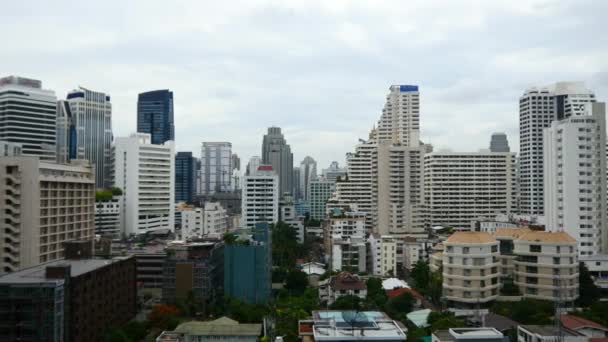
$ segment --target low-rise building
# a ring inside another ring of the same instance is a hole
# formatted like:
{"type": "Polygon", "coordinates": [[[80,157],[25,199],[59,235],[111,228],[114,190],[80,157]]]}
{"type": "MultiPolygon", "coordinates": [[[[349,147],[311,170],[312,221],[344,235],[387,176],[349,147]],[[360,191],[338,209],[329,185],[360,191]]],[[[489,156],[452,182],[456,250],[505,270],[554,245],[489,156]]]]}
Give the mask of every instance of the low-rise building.
{"type": "Polygon", "coordinates": [[[297,238],[298,242],[303,243],[304,241],[304,227],[303,223],[304,217],[300,216],[297,214],[293,199],[291,196],[283,196],[280,202],[279,207],[279,220],[293,228],[296,233],[297,238]]]}
{"type": "Polygon", "coordinates": [[[483,342],[505,342],[505,337],[501,332],[491,327],[484,327],[480,328],[451,328],[447,330],[439,330],[432,333],[432,342],[468,342],[472,341],[483,342]]]}
{"type": "Polygon", "coordinates": [[[599,254],[597,255],[581,257],[579,261],[583,262],[589,271],[594,281],[595,285],[603,289],[608,289],[608,254],[599,254]]]}
{"type": "Polygon", "coordinates": [[[136,262],[136,276],[138,288],[149,289],[162,289],[163,283],[163,270],[166,257],[165,246],[164,244],[151,244],[149,245],[135,248],[128,251],[128,253],[135,256],[136,262]]]}
{"type": "Polygon", "coordinates": [[[203,322],[197,321],[186,322],[177,326],[174,331],[165,331],[155,340],[158,342],[194,342],[225,341],[256,342],[262,334],[262,323],[240,323],[227,317],[222,317],[216,320],[203,322]]]}
{"type": "Polygon", "coordinates": [[[332,238],[331,247],[331,259],[330,257],[332,271],[345,271],[358,273],[367,272],[367,248],[364,236],[343,236],[337,235],[332,238]]]}
{"type": "Polygon", "coordinates": [[[369,236],[367,240],[368,248],[368,254],[367,258],[368,264],[368,270],[375,276],[381,277],[390,276],[396,276],[398,272],[397,263],[398,258],[397,255],[397,249],[398,241],[394,237],[387,235],[382,236],[374,233],[369,236]]]}
{"type": "Polygon", "coordinates": [[[563,329],[559,329],[554,325],[519,325],[517,329],[517,342],[552,342],[556,341],[571,342],[588,342],[589,338],[588,337],[570,333],[563,329]]]}
{"type": "Polygon", "coordinates": [[[346,296],[355,296],[364,299],[367,297],[367,287],[365,282],[356,275],[346,272],[342,272],[339,274],[331,277],[325,281],[319,283],[319,297],[321,302],[325,302],[329,305],[333,304],[338,298],[346,296]]]}
{"type": "Polygon", "coordinates": [[[120,238],[123,234],[123,228],[121,225],[121,216],[122,195],[112,195],[112,197],[97,199],[95,205],[95,233],[99,235],[109,235],[113,237],[120,238]]]}

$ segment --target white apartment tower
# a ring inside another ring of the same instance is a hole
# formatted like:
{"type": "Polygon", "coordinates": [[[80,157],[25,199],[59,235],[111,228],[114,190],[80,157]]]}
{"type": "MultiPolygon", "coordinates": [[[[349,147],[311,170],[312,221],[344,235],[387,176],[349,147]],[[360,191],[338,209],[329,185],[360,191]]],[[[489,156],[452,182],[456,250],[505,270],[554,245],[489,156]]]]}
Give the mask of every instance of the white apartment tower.
{"type": "Polygon", "coordinates": [[[516,212],[517,208],[516,186],[516,154],[507,152],[491,152],[487,150],[478,152],[433,152],[425,155],[424,159],[425,191],[429,222],[430,226],[441,226],[457,228],[469,228],[472,221],[480,217],[494,217],[499,214],[509,215],[516,212]]]}
{"type": "Polygon", "coordinates": [[[256,223],[261,222],[266,222],[273,223],[278,221],[279,217],[279,178],[270,165],[260,165],[255,173],[247,175],[243,177],[242,201],[242,207],[241,224],[243,228],[254,228],[256,223]]]}
{"type": "Polygon", "coordinates": [[[102,92],[93,91],[82,87],[68,93],[67,98],[70,107],[73,123],[75,127],[75,142],[71,142],[76,145],[76,159],[86,159],[94,166],[96,175],[96,186],[99,188],[108,188],[111,184],[110,174],[111,168],[112,121],[112,108],[109,95],[102,92]]]}
{"type": "Polygon", "coordinates": [[[230,142],[203,142],[201,154],[201,174],[200,178],[202,195],[212,194],[218,192],[228,192],[232,191],[232,175],[233,171],[232,162],[232,146],[230,142]]]}
{"type": "Polygon", "coordinates": [[[595,96],[593,92],[585,87],[583,83],[573,82],[560,82],[547,87],[528,89],[520,99],[520,122],[519,126],[520,140],[519,180],[520,198],[520,213],[527,215],[543,215],[544,211],[543,148],[543,130],[551,125],[554,120],[561,120],[569,117],[584,114],[586,103],[595,102],[595,96]]]}
{"type": "Polygon", "coordinates": [[[134,133],[127,137],[116,138],[114,146],[115,174],[114,178],[116,187],[123,189],[122,220],[126,235],[139,235],[153,230],[164,229],[174,230],[175,195],[174,191],[175,183],[175,150],[173,141],[168,141],[161,145],[152,144],[150,134],[142,133],[134,133]]]}
{"type": "Polygon", "coordinates": [[[11,272],[64,258],[63,243],[70,240],[94,240],[95,194],[95,178],[91,167],[86,162],[76,162],[64,165],[45,162],[30,156],[0,158],[0,212],[2,213],[0,223],[0,273],[11,272]]]}
{"type": "Polygon", "coordinates": [[[13,76],[0,78],[0,141],[21,144],[23,155],[38,156],[41,160],[54,162],[56,158],[56,135],[57,99],[53,91],[42,89],[42,81],[13,76]]]}
{"type": "Polygon", "coordinates": [[[608,251],[608,234],[606,222],[606,124],[604,103],[586,104],[589,115],[573,115],[558,121],[554,121],[545,131],[544,141],[545,205],[546,228],[550,231],[564,231],[577,240],[579,257],[588,256],[608,251]]]}

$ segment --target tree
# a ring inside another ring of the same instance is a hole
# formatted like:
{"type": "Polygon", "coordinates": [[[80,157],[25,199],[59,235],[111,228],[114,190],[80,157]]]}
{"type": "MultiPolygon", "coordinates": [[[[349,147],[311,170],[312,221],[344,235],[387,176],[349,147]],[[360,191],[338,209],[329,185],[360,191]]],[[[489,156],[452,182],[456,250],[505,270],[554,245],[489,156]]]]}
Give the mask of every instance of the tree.
{"type": "Polygon", "coordinates": [[[388,299],[385,291],[382,286],[382,280],[378,278],[371,277],[366,281],[367,289],[367,300],[368,304],[367,305],[375,309],[379,310],[383,308],[386,303],[388,299]]]}
{"type": "Polygon", "coordinates": [[[443,283],[442,271],[440,270],[431,273],[428,288],[425,294],[430,297],[433,303],[439,306],[441,299],[442,295],[443,283]]]}
{"type": "Polygon", "coordinates": [[[512,277],[511,278],[510,276],[503,280],[501,289],[500,290],[501,295],[510,296],[519,296],[521,295],[521,291],[520,291],[518,286],[514,284],[512,277]]]}
{"type": "Polygon", "coordinates": [[[590,306],[594,303],[600,298],[601,294],[600,289],[596,286],[592,277],[588,269],[582,261],[579,265],[579,297],[577,300],[577,304],[581,306],[586,307],[590,306]]]}
{"type": "Polygon", "coordinates": [[[386,313],[392,318],[401,321],[406,321],[407,319],[406,314],[412,311],[415,302],[415,298],[411,294],[406,292],[396,297],[390,299],[386,302],[385,309],[386,313]]]}
{"type": "Polygon", "coordinates": [[[286,279],[285,288],[293,295],[301,295],[308,286],[308,278],[307,274],[299,270],[293,270],[290,271],[287,275],[286,279]]]}
{"type": "Polygon", "coordinates": [[[130,321],[122,327],[122,329],[130,341],[139,341],[145,338],[148,332],[147,328],[145,323],[137,321],[130,321]]]}
{"type": "Polygon", "coordinates": [[[155,305],[152,309],[147,318],[151,326],[164,330],[166,330],[171,322],[171,319],[179,317],[181,313],[177,307],[169,305],[164,305],[155,305]]]}
{"type": "Polygon", "coordinates": [[[464,321],[455,317],[453,313],[449,312],[431,312],[428,318],[428,322],[431,328],[431,332],[434,332],[438,330],[442,330],[451,328],[464,327],[466,326],[464,321]]]}
{"type": "Polygon", "coordinates": [[[517,302],[497,302],[492,306],[491,311],[504,316],[513,318],[513,319],[522,324],[541,325],[552,323],[552,319],[554,315],[554,306],[552,302],[532,299],[523,299],[517,302]]]}
{"type": "Polygon", "coordinates": [[[299,257],[306,254],[302,247],[302,245],[298,243],[296,230],[284,222],[280,221],[271,226],[272,232],[272,255],[275,266],[291,269],[295,268],[296,260],[299,257]]]}
{"type": "Polygon", "coordinates": [[[225,233],[223,236],[223,242],[227,245],[231,245],[236,243],[237,237],[235,234],[231,233],[225,233]]]}
{"type": "Polygon", "coordinates": [[[581,311],[577,311],[570,313],[572,314],[595,322],[604,326],[608,326],[608,306],[605,302],[601,302],[597,301],[590,306],[586,308],[581,311]]]}
{"type": "Polygon", "coordinates": [[[411,276],[414,281],[414,288],[422,294],[426,294],[429,286],[430,278],[430,269],[428,263],[424,261],[420,260],[413,267],[411,272],[411,276]]]}
{"type": "Polygon", "coordinates": [[[113,187],[110,189],[110,193],[111,192],[113,196],[119,196],[123,194],[123,192],[121,188],[117,187],[113,187]]]}
{"type": "Polygon", "coordinates": [[[131,342],[131,338],[130,340],[122,329],[112,328],[107,331],[104,335],[102,339],[103,342],[131,342]]]}

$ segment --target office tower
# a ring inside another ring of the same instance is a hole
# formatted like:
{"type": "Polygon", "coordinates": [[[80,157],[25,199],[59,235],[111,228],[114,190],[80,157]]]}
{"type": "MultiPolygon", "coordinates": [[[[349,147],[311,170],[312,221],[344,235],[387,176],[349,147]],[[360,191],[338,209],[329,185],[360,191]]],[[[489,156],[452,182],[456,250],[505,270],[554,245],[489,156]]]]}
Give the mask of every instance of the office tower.
{"type": "Polygon", "coordinates": [[[137,133],[150,133],[152,144],[162,144],[166,142],[175,140],[174,131],[174,111],[173,92],[168,90],[157,90],[138,94],[137,117],[137,133]]]}
{"type": "Polygon", "coordinates": [[[478,152],[433,152],[425,155],[424,160],[425,190],[426,201],[430,226],[437,226],[452,227],[458,229],[470,227],[472,221],[480,217],[494,217],[499,214],[509,215],[515,213],[517,208],[516,185],[516,154],[505,152],[491,152],[486,150],[478,152]]]}
{"type": "Polygon", "coordinates": [[[127,137],[119,137],[115,139],[114,147],[115,171],[115,186],[123,189],[123,202],[122,225],[125,229],[125,235],[135,235],[144,234],[150,231],[162,229],[174,231],[175,196],[175,174],[174,143],[170,140],[161,145],[152,144],[150,134],[142,133],[135,133],[127,137]]]}
{"type": "Polygon", "coordinates": [[[520,142],[519,173],[520,213],[527,215],[543,215],[544,208],[543,151],[543,130],[551,125],[552,121],[583,114],[585,103],[595,102],[595,96],[591,90],[585,88],[584,84],[572,82],[560,82],[548,87],[528,89],[520,98],[520,120],[519,124],[520,142]]]}
{"type": "Polygon", "coordinates": [[[239,170],[239,172],[241,168],[241,164],[239,156],[235,153],[234,152],[231,156],[231,163],[233,170],[239,170]]]}
{"type": "Polygon", "coordinates": [[[310,201],[310,182],[317,179],[317,164],[315,160],[310,156],[306,156],[300,164],[299,181],[299,186],[301,197],[306,201],[310,201]]]}
{"type": "Polygon", "coordinates": [[[112,131],[111,118],[112,108],[109,95],[101,92],[92,91],[82,87],[68,93],[67,99],[74,122],[76,133],[76,159],[87,159],[95,167],[96,186],[99,188],[109,188],[111,185],[111,145],[113,136],[112,131]]]}
{"type": "Polygon", "coordinates": [[[178,152],[175,157],[175,201],[180,202],[193,203],[196,189],[197,158],[193,157],[192,152],[178,152]]]}
{"type": "Polygon", "coordinates": [[[105,236],[109,235],[115,238],[121,238],[124,229],[121,225],[121,216],[122,212],[121,208],[122,204],[122,190],[115,188],[111,190],[98,191],[96,195],[95,212],[95,233],[98,235],[105,236]]]}
{"type": "Polygon", "coordinates": [[[65,163],[78,158],[77,151],[78,151],[77,140],[76,117],[72,113],[69,102],[66,100],[61,100],[57,102],[57,128],[56,132],[57,140],[56,147],[57,159],[57,163],[65,163]]]}
{"type": "Polygon", "coordinates": [[[0,141],[22,144],[22,155],[38,156],[43,161],[56,161],[56,131],[57,109],[57,100],[54,91],[43,89],[41,81],[15,76],[0,78],[0,104],[12,104],[0,107],[0,141]]]}
{"type": "Polygon", "coordinates": [[[258,167],[262,164],[261,158],[258,156],[252,156],[249,161],[247,165],[246,171],[246,175],[251,175],[257,172],[258,167]]]}
{"type": "Polygon", "coordinates": [[[491,137],[490,146],[490,151],[493,152],[510,152],[510,149],[507,137],[508,136],[504,133],[493,133],[491,137]]]}
{"type": "Polygon", "coordinates": [[[255,173],[243,177],[242,204],[241,224],[243,228],[253,228],[259,222],[266,222],[273,223],[278,221],[279,201],[279,178],[270,165],[260,165],[255,173]]]}
{"type": "Polygon", "coordinates": [[[295,167],[294,166],[292,180],[293,178],[293,184],[292,193],[294,198],[298,200],[303,200],[303,195],[301,191],[301,187],[300,185],[301,180],[300,176],[301,174],[301,170],[299,167],[295,167]]]}
{"type": "Polygon", "coordinates": [[[323,169],[322,172],[323,177],[327,180],[336,183],[337,179],[342,177],[346,177],[347,173],[347,172],[346,168],[341,168],[339,167],[339,163],[336,161],[332,161],[328,169],[323,169]]]}
{"type": "Polygon", "coordinates": [[[608,229],[606,221],[606,124],[604,103],[587,104],[588,115],[576,115],[552,122],[550,127],[545,130],[544,141],[545,209],[546,231],[565,231],[577,240],[579,256],[588,256],[606,252],[608,243],[608,229]]]}
{"type": "Polygon", "coordinates": [[[2,217],[0,224],[0,272],[12,272],[43,263],[61,259],[64,255],[63,242],[76,239],[92,240],[94,236],[95,184],[94,174],[91,167],[81,160],[68,165],[63,165],[45,162],[30,156],[0,158],[0,210],[2,217]]]}
{"type": "Polygon", "coordinates": [[[120,324],[130,321],[137,314],[137,291],[135,257],[92,258],[92,241],[77,241],[66,243],[66,255],[65,259],[47,263],[16,272],[0,276],[0,310],[6,315],[1,322],[2,340],[9,341],[102,341],[109,330],[120,324]]]}
{"type": "Polygon", "coordinates": [[[201,193],[204,195],[213,194],[219,192],[228,192],[232,191],[232,154],[231,150],[232,146],[230,142],[202,142],[201,165],[201,193]]]}
{"type": "Polygon", "coordinates": [[[310,184],[310,218],[316,220],[322,220],[327,218],[326,210],[326,206],[327,202],[331,197],[335,188],[335,183],[331,181],[320,179],[322,180],[313,180],[310,184]]]}
{"type": "Polygon", "coordinates": [[[254,225],[252,229],[252,243],[246,244],[227,244],[224,248],[224,295],[244,301],[251,304],[265,304],[271,299],[272,249],[272,237],[269,223],[261,222],[254,225]]]}
{"type": "Polygon", "coordinates": [[[286,193],[292,193],[293,189],[293,155],[291,151],[290,145],[288,145],[279,127],[270,127],[267,134],[263,136],[262,153],[262,164],[271,165],[279,177],[279,191],[281,197],[286,193]]]}

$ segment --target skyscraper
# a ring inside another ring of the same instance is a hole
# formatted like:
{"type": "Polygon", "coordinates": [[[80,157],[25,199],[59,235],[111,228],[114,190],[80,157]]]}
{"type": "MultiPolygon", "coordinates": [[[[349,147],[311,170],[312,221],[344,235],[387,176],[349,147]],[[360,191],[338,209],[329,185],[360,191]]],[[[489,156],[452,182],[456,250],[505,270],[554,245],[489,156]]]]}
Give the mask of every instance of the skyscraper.
{"type": "Polygon", "coordinates": [[[573,82],[560,82],[547,87],[527,89],[520,99],[520,120],[519,124],[520,140],[519,180],[520,202],[520,213],[528,215],[544,215],[544,194],[543,189],[544,185],[543,174],[543,130],[551,125],[552,121],[559,120],[575,115],[579,115],[585,112],[584,103],[595,102],[595,96],[593,92],[585,87],[583,83],[573,82]]]}
{"type": "Polygon", "coordinates": [[[565,231],[578,241],[578,252],[581,257],[604,253],[608,250],[608,228],[606,220],[606,123],[604,103],[587,104],[589,115],[577,115],[553,122],[549,128],[545,129],[544,142],[544,184],[546,231],[565,231]]]}
{"type": "MultiPolygon", "coordinates": [[[[99,188],[108,188],[110,185],[111,162],[112,124],[112,108],[109,95],[80,87],[68,93],[67,98],[71,112],[74,127],[76,132],[75,136],[76,154],[76,159],[86,159],[95,167],[96,186],[99,188]]],[[[72,138],[69,144],[75,144],[72,138]]],[[[72,145],[71,150],[75,149],[72,145]]]]}
{"type": "Polygon", "coordinates": [[[317,179],[317,164],[315,160],[310,156],[306,156],[300,164],[300,193],[302,197],[305,201],[310,201],[310,182],[317,179]]]}
{"type": "Polygon", "coordinates": [[[174,113],[173,92],[166,90],[156,90],[139,94],[138,99],[137,128],[137,132],[151,134],[152,144],[162,144],[167,141],[174,141],[174,113]]]}
{"type": "Polygon", "coordinates": [[[0,106],[0,141],[22,144],[22,154],[36,156],[45,161],[56,161],[56,135],[57,99],[53,91],[42,89],[42,81],[14,76],[9,76],[0,79],[0,103],[9,105],[0,106]]]}
{"type": "Polygon", "coordinates": [[[201,156],[201,194],[206,195],[221,192],[228,192],[232,191],[232,146],[230,142],[203,142],[201,156]]]}
{"type": "Polygon", "coordinates": [[[490,151],[493,152],[510,152],[510,149],[507,137],[508,136],[504,133],[493,133],[491,137],[490,147],[490,151]]]}
{"type": "Polygon", "coordinates": [[[284,136],[281,132],[281,128],[277,127],[270,127],[267,134],[263,136],[262,153],[262,163],[264,164],[271,165],[279,177],[279,182],[280,196],[286,193],[291,193],[293,189],[293,155],[291,151],[290,145],[288,145],[284,136]]]}
{"type": "Polygon", "coordinates": [[[72,113],[69,102],[65,100],[61,100],[57,102],[57,142],[56,146],[57,160],[58,163],[66,163],[70,160],[77,159],[77,140],[76,119],[72,113]]]}
{"type": "Polygon", "coordinates": [[[192,203],[196,192],[196,184],[197,162],[195,157],[193,157],[192,152],[178,152],[175,157],[175,202],[181,202],[192,203]]]}
{"type": "Polygon", "coordinates": [[[292,177],[293,181],[292,186],[293,184],[292,190],[293,198],[294,198],[299,201],[299,200],[303,199],[303,195],[301,192],[301,188],[300,184],[301,180],[300,173],[301,175],[301,169],[298,167],[294,167],[293,171],[293,175],[292,177]]]}

